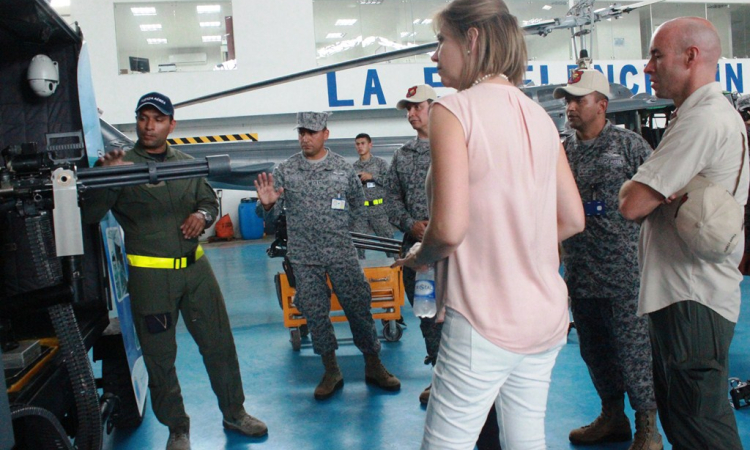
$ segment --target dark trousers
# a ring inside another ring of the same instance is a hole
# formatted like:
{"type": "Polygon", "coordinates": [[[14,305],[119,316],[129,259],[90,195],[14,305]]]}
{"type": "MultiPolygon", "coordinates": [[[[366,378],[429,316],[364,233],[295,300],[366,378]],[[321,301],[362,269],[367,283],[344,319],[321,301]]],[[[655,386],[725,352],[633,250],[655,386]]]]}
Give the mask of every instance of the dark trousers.
{"type": "Polygon", "coordinates": [[[649,322],[654,368],[654,384],[659,416],[667,438],[675,450],[692,449],[720,449],[725,450],[742,449],[734,414],[728,400],[728,351],[733,336],[735,324],[727,320],[711,309],[694,301],[682,301],[649,314],[649,322]]]}

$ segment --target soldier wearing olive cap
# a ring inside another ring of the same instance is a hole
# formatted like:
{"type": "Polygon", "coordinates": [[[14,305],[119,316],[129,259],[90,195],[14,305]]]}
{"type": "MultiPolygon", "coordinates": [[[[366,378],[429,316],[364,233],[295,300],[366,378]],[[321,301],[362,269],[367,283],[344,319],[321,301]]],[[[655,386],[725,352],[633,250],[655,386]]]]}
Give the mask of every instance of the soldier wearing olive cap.
{"type": "Polygon", "coordinates": [[[336,361],[335,351],[338,346],[329,315],[331,292],[326,282],[328,276],[349,322],[355,344],[365,357],[365,377],[367,382],[392,391],[400,389],[400,381],[386,370],[379,358],[380,345],[370,310],[371,294],[370,287],[358,262],[357,253],[349,233],[355,217],[364,206],[365,197],[359,180],[351,164],[324,146],[329,134],[327,127],[328,113],[312,112],[299,112],[297,116],[298,139],[302,151],[279,165],[272,176],[261,174],[255,184],[264,218],[271,221],[284,211],[287,218],[288,244],[287,257],[291,263],[296,281],[295,303],[306,319],[312,338],[314,352],[322,356],[325,373],[315,392],[315,399],[327,399],[343,386],[343,377],[336,361]]]}

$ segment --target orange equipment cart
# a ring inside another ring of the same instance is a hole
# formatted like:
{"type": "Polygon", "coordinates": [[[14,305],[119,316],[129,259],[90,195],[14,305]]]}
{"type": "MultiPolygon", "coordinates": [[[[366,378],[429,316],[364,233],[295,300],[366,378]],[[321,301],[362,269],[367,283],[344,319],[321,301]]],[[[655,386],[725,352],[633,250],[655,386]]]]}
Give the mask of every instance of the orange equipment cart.
{"type": "MultiPolygon", "coordinates": [[[[364,267],[364,273],[370,285],[372,293],[371,308],[374,319],[380,319],[383,325],[383,339],[392,342],[399,341],[403,332],[403,326],[397,322],[401,317],[401,308],[404,304],[404,288],[401,273],[401,268],[386,267],[364,267]]],[[[301,347],[301,339],[307,335],[306,320],[294,304],[295,289],[289,285],[287,274],[281,271],[274,277],[276,286],[278,299],[284,314],[284,326],[290,329],[290,340],[293,350],[299,351],[301,347]]],[[[347,320],[336,295],[332,292],[331,299],[331,310],[330,317],[332,322],[343,322],[347,320]]],[[[330,288],[330,280],[328,282],[330,288]]]]}

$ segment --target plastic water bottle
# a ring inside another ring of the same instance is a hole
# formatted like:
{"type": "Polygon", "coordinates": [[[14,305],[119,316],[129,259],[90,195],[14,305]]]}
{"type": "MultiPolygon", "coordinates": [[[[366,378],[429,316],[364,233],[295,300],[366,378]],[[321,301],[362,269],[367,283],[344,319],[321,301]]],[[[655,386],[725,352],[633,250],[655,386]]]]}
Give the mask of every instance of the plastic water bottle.
{"type": "Polygon", "coordinates": [[[417,272],[416,277],[413,310],[416,316],[422,318],[430,318],[435,316],[436,312],[435,281],[435,274],[434,267],[430,266],[428,270],[424,272],[417,272]]]}

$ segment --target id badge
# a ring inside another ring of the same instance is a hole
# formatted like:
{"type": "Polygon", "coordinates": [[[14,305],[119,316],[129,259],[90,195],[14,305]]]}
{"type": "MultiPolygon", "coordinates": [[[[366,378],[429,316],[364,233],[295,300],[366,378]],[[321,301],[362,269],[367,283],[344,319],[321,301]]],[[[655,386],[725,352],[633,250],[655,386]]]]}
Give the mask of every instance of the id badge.
{"type": "Polygon", "coordinates": [[[606,214],[606,207],[604,202],[599,200],[595,200],[591,201],[583,203],[585,215],[588,216],[602,216],[606,214]]]}
{"type": "Polygon", "coordinates": [[[341,198],[333,198],[332,200],[332,204],[331,208],[334,210],[345,210],[346,204],[346,200],[341,198]]]}
{"type": "Polygon", "coordinates": [[[373,182],[371,181],[367,181],[365,186],[367,187],[365,188],[375,188],[376,186],[377,185],[373,182]]]}

